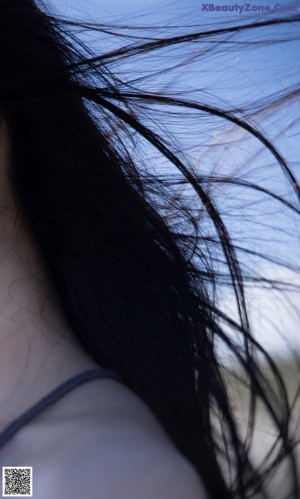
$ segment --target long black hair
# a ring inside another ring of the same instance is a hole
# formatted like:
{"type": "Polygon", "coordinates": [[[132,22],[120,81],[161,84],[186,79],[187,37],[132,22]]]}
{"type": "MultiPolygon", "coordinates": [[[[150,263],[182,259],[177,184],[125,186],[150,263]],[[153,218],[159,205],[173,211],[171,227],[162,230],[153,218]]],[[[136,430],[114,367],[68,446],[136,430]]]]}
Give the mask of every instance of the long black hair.
{"type": "MultiPolygon", "coordinates": [[[[246,282],[266,284],[266,280],[253,277],[242,267],[239,255],[243,252],[264,258],[257,248],[244,249],[234,242],[211,190],[211,186],[236,184],[274,199],[294,215],[299,215],[299,185],[290,167],[277,149],[239,106],[233,109],[166,91],[157,92],[147,89],[147,73],[141,65],[135,78],[127,81],[117,68],[120,62],[130,65],[135,57],[186,45],[194,47],[206,40],[210,42],[205,51],[195,50],[195,57],[208,56],[212,46],[221,48],[236,34],[300,23],[300,16],[272,17],[199,29],[178,27],[176,34],[152,36],[147,28],[137,31],[132,27],[71,20],[50,13],[45,5],[29,0],[2,0],[0,8],[0,111],[7,124],[11,148],[10,180],[21,217],[32,231],[74,334],[88,354],[101,365],[118,371],[126,384],[144,400],[157,416],[179,451],[186,456],[200,474],[211,498],[253,497],[257,492],[267,497],[265,486],[269,477],[285,458],[291,463],[290,497],[299,497],[300,491],[296,465],[295,446],[290,427],[292,406],[281,374],[273,359],[253,335],[247,307],[246,282]],[[153,115],[178,117],[181,110],[191,114],[191,120],[205,116],[225,120],[255,137],[271,153],[283,170],[296,195],[294,200],[247,180],[218,175],[196,174],[172,132],[167,133],[153,115]],[[217,347],[222,342],[240,364],[240,382],[249,388],[249,435],[244,441],[235,415],[226,378],[228,374],[217,347]],[[273,421],[278,438],[271,463],[256,466],[251,460],[249,442],[254,425],[257,400],[263,405],[273,421]],[[146,163],[151,149],[180,172],[179,184],[189,187],[196,197],[191,208],[175,186],[175,175],[157,175],[146,163]],[[123,43],[97,56],[77,34],[76,30],[110,35],[123,43]],[[218,298],[222,285],[231,286],[237,310],[236,319],[220,307],[218,298]],[[271,384],[258,361],[258,354],[265,358],[272,376],[271,384]]],[[[275,104],[297,98],[297,86],[276,96],[275,104]]],[[[157,76],[164,70],[156,68],[157,76]]]]}

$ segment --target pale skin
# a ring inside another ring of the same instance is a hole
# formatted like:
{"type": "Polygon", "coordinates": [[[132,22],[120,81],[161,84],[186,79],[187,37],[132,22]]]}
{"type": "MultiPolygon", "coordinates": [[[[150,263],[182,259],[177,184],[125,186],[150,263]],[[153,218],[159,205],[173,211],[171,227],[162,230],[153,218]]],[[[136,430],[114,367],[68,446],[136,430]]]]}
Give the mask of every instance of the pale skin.
{"type": "MultiPolygon", "coordinates": [[[[78,499],[84,497],[91,499],[180,499],[208,499],[204,486],[194,468],[184,456],[180,454],[148,406],[131,390],[117,381],[109,378],[89,381],[72,391],[24,427],[0,449],[0,466],[32,466],[34,477],[33,497],[37,499],[78,499]]],[[[9,137],[3,121],[0,135],[0,431],[34,404],[64,381],[87,369],[99,367],[91,357],[85,353],[76,340],[57,299],[50,277],[46,274],[42,258],[27,227],[22,224],[14,224],[16,216],[16,204],[11,192],[7,176],[9,165],[9,137]]]]}

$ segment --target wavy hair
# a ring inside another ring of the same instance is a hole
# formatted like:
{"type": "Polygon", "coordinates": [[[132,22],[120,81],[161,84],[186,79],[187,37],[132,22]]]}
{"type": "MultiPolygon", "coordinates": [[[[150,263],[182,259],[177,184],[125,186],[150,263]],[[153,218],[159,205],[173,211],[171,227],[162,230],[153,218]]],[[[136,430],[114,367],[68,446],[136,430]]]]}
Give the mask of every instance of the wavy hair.
{"type": "Polygon", "coordinates": [[[231,234],[213,188],[234,186],[272,199],[295,217],[299,215],[299,185],[290,165],[254,121],[253,115],[297,99],[300,89],[295,85],[252,110],[204,101],[199,96],[165,88],[161,91],[149,90],[154,79],[170,71],[161,60],[172,61],[175,48],[188,46],[191,57],[200,61],[233,42],[233,37],[243,34],[276,32],[273,42],[262,37],[260,44],[276,43],[281,36],[280,26],[298,26],[300,17],[296,15],[222,23],[218,27],[179,26],[155,28],[155,35],[146,27],[94,23],[67,19],[51,13],[43,3],[30,0],[2,0],[0,8],[0,111],[7,124],[11,147],[10,181],[18,204],[18,215],[26,221],[44,258],[47,268],[74,334],[87,353],[100,365],[117,370],[127,385],[144,400],[156,415],[179,451],[189,460],[199,473],[211,498],[247,498],[259,494],[267,498],[266,482],[285,459],[291,464],[291,490],[286,497],[299,497],[300,491],[294,438],[291,429],[291,412],[296,402],[289,400],[288,391],[277,363],[255,337],[249,316],[246,288],[248,284],[279,286],[275,281],[253,276],[243,263],[242,255],[273,260],[257,248],[238,245],[231,234]],[[283,171],[292,190],[289,197],[240,176],[207,172],[204,157],[196,173],[176,134],[162,124],[182,117],[191,118],[191,129],[196,120],[224,121],[253,137],[271,154],[283,171]],[[242,438],[226,378],[229,372],[218,349],[221,343],[233,354],[240,368],[237,382],[247,386],[250,394],[247,439],[242,438]],[[265,408],[275,427],[277,438],[268,458],[258,467],[254,463],[249,452],[258,401],[265,408]],[[79,36],[80,32],[111,36],[119,45],[97,54],[79,36]],[[222,309],[219,298],[225,287],[231,289],[237,312],[236,317],[222,309]],[[147,163],[150,156],[168,170],[165,175],[156,173],[147,163]],[[124,76],[139,58],[150,55],[150,63],[131,68],[132,79],[124,76]],[[272,376],[272,384],[257,359],[263,356],[272,376]],[[183,194],[187,187],[194,197],[190,204],[183,194]],[[151,64],[157,54],[162,56],[154,70],[151,64]],[[173,167],[180,176],[170,175],[173,167]]]}

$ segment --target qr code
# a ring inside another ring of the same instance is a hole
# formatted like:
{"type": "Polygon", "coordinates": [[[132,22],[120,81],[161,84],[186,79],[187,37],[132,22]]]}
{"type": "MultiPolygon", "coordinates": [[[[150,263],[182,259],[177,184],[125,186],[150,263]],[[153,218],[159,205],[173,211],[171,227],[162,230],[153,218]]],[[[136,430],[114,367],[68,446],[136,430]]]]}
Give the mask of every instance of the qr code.
{"type": "Polygon", "coordinates": [[[32,497],[32,467],[2,467],[2,478],[3,482],[2,493],[3,497],[32,497]]]}

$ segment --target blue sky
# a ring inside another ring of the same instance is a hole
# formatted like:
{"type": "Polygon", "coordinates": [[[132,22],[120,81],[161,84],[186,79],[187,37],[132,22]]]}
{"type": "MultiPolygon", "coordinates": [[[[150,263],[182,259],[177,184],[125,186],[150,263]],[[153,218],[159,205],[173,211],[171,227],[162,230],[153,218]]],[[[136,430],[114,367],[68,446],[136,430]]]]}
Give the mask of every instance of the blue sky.
{"type": "MultiPolygon", "coordinates": [[[[211,56],[202,58],[200,66],[190,65],[187,70],[176,73],[176,85],[198,87],[213,95],[214,102],[218,104],[226,102],[236,106],[259,97],[266,97],[275,91],[284,89],[299,78],[300,72],[299,56],[300,48],[299,41],[285,44],[234,51],[223,50],[211,56]]],[[[209,14],[201,12],[202,3],[194,0],[183,0],[174,2],[147,0],[48,0],[48,4],[63,16],[106,22],[121,22],[129,24],[194,24],[206,26],[209,22],[214,23],[221,21],[223,14],[217,13],[209,14]]],[[[279,303],[279,297],[259,291],[251,291],[249,295],[253,308],[253,317],[259,337],[275,352],[282,352],[285,347],[275,330],[284,331],[293,344],[300,346],[298,331],[299,318],[295,316],[291,308],[279,303]],[[272,329],[266,322],[271,316],[273,322],[272,329]]],[[[233,129],[226,134],[226,140],[230,139],[234,143],[222,150],[216,146],[213,153],[201,155],[207,165],[221,159],[222,170],[228,166],[239,168],[242,162],[246,169],[239,172],[244,175],[259,175],[260,167],[270,163],[268,185],[274,185],[284,178],[268,152],[260,153],[258,141],[238,142],[244,136],[240,130],[233,129]],[[255,160],[250,159],[255,153],[255,160]]],[[[270,138],[274,139],[282,154],[296,167],[299,156],[299,121],[293,123],[299,115],[299,104],[292,106],[287,106],[276,114],[267,114],[258,124],[266,127],[270,138]]],[[[220,193],[224,210],[228,210],[227,222],[236,233],[244,234],[242,225],[230,218],[230,210],[237,206],[234,192],[228,191],[224,196],[220,193]]],[[[282,240],[269,251],[288,253],[289,259],[296,259],[299,265],[299,246],[289,240],[282,234],[282,240]]],[[[216,142],[225,133],[214,123],[204,122],[199,129],[207,144],[216,142]]],[[[290,281],[295,277],[283,270],[276,270],[267,264],[263,264],[260,271],[268,277],[281,278],[290,281]]],[[[257,237],[264,236],[264,227],[259,223],[259,210],[256,215],[257,227],[252,227],[257,237]]],[[[273,5],[278,2],[274,0],[252,0],[252,5],[266,4],[273,5]]],[[[287,33],[292,34],[294,28],[290,26],[277,31],[284,37],[287,33]]],[[[232,301],[231,295],[225,295],[224,300],[226,308],[230,308],[232,301]]],[[[299,297],[288,293],[287,297],[295,306],[299,297]]],[[[282,217],[282,229],[286,221],[283,214],[276,212],[278,221],[282,217]]],[[[265,223],[274,221],[274,215],[270,214],[264,219],[265,223]]],[[[133,73],[141,70],[142,66],[138,64],[132,67],[133,73]]],[[[255,34],[248,34],[245,39],[255,41],[255,34]]],[[[182,123],[181,135],[188,129],[188,121],[186,126],[182,123]]],[[[185,51],[178,52],[178,56],[187,55],[190,48],[185,51]]],[[[300,5],[297,0],[288,2],[293,5],[300,5]]],[[[214,3],[224,4],[237,3],[228,1],[214,3]]],[[[245,201],[244,197],[240,198],[241,208],[245,201]]],[[[240,22],[246,17],[236,15],[240,22]]],[[[229,19],[228,12],[222,19],[229,19]]],[[[152,84],[158,84],[158,80],[153,80],[152,84]]],[[[153,55],[153,65],[157,61],[153,55]]]]}

